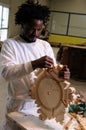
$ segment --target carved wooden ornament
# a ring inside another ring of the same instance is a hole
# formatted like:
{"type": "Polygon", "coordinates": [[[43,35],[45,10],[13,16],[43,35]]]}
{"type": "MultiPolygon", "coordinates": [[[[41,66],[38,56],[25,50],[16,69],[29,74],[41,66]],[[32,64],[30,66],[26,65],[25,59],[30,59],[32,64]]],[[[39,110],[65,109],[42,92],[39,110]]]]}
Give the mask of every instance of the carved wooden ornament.
{"type": "Polygon", "coordinates": [[[69,86],[70,86],[70,83],[58,77],[58,74],[59,72],[62,68],[62,66],[57,66],[52,69],[40,69],[38,76],[38,77],[35,82],[35,84],[31,87],[30,92],[31,97],[34,99],[35,99],[36,105],[37,103],[39,108],[38,113],[40,113],[40,114],[39,118],[43,120],[47,119],[56,118],[57,121],[62,121],[64,116],[65,108],[72,99],[72,91],[69,86]]]}

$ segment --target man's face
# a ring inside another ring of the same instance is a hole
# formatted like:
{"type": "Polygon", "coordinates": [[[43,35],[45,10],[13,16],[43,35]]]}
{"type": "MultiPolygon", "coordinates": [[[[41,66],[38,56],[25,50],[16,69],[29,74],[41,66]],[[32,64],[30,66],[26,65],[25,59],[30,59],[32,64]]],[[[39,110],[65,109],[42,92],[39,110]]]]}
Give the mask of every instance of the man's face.
{"type": "Polygon", "coordinates": [[[32,42],[36,41],[36,38],[39,37],[40,34],[42,29],[43,23],[43,21],[42,20],[38,20],[36,19],[31,22],[32,23],[27,23],[23,24],[23,28],[22,28],[23,30],[22,34],[23,32],[23,36],[28,42],[32,42]]]}

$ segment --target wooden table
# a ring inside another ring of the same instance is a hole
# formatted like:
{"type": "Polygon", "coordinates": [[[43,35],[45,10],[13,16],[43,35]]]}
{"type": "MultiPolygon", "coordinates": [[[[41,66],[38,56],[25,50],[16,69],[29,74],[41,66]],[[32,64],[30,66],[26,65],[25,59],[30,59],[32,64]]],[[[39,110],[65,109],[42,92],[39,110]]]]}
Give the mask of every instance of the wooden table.
{"type": "Polygon", "coordinates": [[[67,64],[69,68],[71,73],[71,77],[81,80],[86,80],[86,46],[82,46],[68,45],[63,45],[60,47],[63,47],[63,50],[61,59],[61,63],[63,64],[67,64]]]}
{"type": "Polygon", "coordinates": [[[13,122],[16,124],[14,125],[16,125],[23,130],[55,130],[50,126],[45,124],[44,121],[40,120],[38,117],[31,115],[25,116],[24,114],[17,112],[14,112],[7,114],[7,118],[13,122]]]}

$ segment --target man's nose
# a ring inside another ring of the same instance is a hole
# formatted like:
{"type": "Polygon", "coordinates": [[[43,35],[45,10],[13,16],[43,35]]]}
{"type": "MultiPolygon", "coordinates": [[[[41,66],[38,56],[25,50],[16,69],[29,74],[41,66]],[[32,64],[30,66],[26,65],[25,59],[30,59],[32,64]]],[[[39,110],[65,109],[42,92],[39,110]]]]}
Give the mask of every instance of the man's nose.
{"type": "Polygon", "coordinates": [[[35,29],[34,28],[33,33],[36,37],[38,35],[38,31],[39,30],[35,29]]]}

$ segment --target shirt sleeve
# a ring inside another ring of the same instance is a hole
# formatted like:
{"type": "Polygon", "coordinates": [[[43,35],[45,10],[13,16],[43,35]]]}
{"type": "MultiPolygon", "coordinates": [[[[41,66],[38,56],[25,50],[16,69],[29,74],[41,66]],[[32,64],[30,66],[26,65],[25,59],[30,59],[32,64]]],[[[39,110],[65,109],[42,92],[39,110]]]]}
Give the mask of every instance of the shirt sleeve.
{"type": "Polygon", "coordinates": [[[9,43],[5,42],[4,42],[2,46],[1,53],[1,58],[2,62],[1,66],[2,70],[1,74],[4,79],[7,80],[7,81],[16,79],[21,78],[26,75],[31,73],[33,71],[32,67],[31,62],[27,62],[22,64],[16,64],[15,59],[15,55],[12,47],[9,43]]]}

